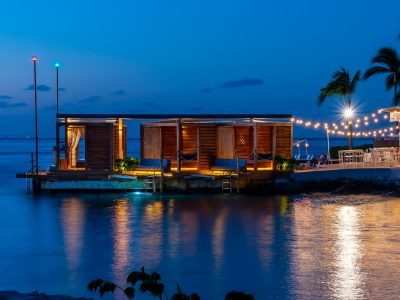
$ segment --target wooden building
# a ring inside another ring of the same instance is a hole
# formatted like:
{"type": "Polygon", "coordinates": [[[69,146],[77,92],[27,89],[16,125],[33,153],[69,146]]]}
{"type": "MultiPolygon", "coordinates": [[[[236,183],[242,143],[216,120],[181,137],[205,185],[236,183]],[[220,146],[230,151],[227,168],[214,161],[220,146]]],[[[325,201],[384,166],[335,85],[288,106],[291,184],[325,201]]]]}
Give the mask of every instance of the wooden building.
{"type": "Polygon", "coordinates": [[[97,171],[113,171],[114,161],[118,158],[125,158],[127,149],[126,144],[126,127],[121,118],[114,119],[74,118],[65,117],[58,119],[56,126],[56,170],[74,170],[97,171]],[[59,143],[62,136],[64,144],[59,143]]]}
{"type": "Polygon", "coordinates": [[[215,120],[209,119],[181,119],[172,121],[168,120],[143,123],[141,127],[141,159],[153,159],[162,157],[171,161],[173,171],[206,171],[211,169],[216,158],[236,159],[236,158],[248,160],[247,170],[268,170],[273,168],[273,160],[278,155],[286,157],[292,157],[292,123],[289,118],[271,118],[265,119],[245,118],[232,120],[220,119],[215,120]]]}
{"type": "Polygon", "coordinates": [[[113,170],[114,159],[126,157],[126,126],[122,120],[141,120],[145,122],[140,125],[141,151],[141,159],[165,159],[171,161],[171,170],[177,172],[205,172],[211,169],[216,159],[220,158],[229,159],[247,159],[247,170],[269,170],[273,168],[273,161],[276,156],[292,157],[293,126],[290,115],[250,114],[182,114],[178,115],[128,114],[59,114],[57,125],[57,170],[113,170]],[[60,134],[64,132],[65,148],[65,156],[61,155],[60,134]],[[78,154],[84,152],[84,159],[80,159],[78,154]],[[85,147],[83,151],[78,147],[85,147]]]}

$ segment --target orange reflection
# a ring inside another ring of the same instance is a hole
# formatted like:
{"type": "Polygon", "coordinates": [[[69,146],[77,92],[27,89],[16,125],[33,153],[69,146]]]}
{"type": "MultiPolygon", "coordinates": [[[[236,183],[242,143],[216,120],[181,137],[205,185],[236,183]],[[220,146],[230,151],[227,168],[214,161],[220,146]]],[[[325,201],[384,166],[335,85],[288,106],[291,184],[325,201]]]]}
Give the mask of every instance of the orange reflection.
{"type": "Polygon", "coordinates": [[[227,209],[223,208],[218,214],[216,219],[214,225],[212,233],[212,249],[215,262],[215,270],[220,271],[222,266],[224,254],[224,246],[226,230],[226,225],[227,209]]]}
{"type": "Polygon", "coordinates": [[[68,269],[71,271],[76,271],[79,265],[80,261],[80,257],[82,249],[83,233],[84,223],[85,219],[85,207],[80,199],[72,198],[63,201],[61,208],[61,217],[64,234],[64,239],[67,262],[68,262],[68,269]]]}
{"type": "Polygon", "coordinates": [[[112,221],[113,234],[114,244],[114,248],[113,263],[112,268],[116,283],[117,282],[125,282],[126,278],[126,272],[131,263],[130,251],[131,237],[131,232],[130,211],[129,201],[125,199],[118,199],[116,204],[114,208],[114,215],[112,221]]]}
{"type": "Polygon", "coordinates": [[[258,249],[260,262],[264,269],[267,269],[271,261],[272,257],[271,246],[273,244],[274,238],[273,240],[274,234],[274,217],[271,215],[266,215],[259,218],[257,231],[259,235],[257,242],[258,242],[258,249]]]}
{"type": "Polygon", "coordinates": [[[158,201],[150,204],[145,207],[140,228],[141,231],[138,245],[142,246],[139,252],[143,255],[137,259],[140,265],[144,265],[148,268],[152,268],[157,266],[161,259],[163,244],[162,229],[163,231],[162,216],[163,218],[162,211],[162,202],[158,201]]]}

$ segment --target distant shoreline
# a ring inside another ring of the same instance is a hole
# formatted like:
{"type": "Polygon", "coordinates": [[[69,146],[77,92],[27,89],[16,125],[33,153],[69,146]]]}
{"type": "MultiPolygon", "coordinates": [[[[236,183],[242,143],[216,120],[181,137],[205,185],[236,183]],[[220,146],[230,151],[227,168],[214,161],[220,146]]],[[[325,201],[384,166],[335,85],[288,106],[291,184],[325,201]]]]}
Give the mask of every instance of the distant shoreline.
{"type": "Polygon", "coordinates": [[[11,290],[9,291],[0,291],[0,299],[22,300],[91,300],[94,298],[74,297],[63,295],[50,295],[43,293],[36,292],[28,293],[21,293],[17,291],[11,290]]]}

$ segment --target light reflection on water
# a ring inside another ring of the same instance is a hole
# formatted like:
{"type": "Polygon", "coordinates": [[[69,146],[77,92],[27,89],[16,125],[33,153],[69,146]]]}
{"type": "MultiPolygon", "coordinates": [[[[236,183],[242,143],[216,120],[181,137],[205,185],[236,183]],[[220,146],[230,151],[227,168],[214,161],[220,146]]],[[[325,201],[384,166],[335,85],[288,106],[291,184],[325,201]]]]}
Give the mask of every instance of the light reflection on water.
{"type": "Polygon", "coordinates": [[[338,299],[361,299],[366,298],[363,287],[361,285],[363,281],[359,263],[362,253],[360,242],[360,228],[358,212],[356,207],[352,206],[342,206],[337,210],[336,237],[335,253],[336,259],[336,269],[332,279],[333,295],[338,299]]]}
{"type": "MultiPolygon", "coordinates": [[[[80,296],[89,296],[85,288],[88,281],[99,277],[112,280],[124,285],[127,274],[144,266],[150,271],[158,270],[170,292],[174,289],[177,282],[188,292],[196,291],[205,299],[222,299],[225,292],[234,288],[251,292],[259,299],[390,299],[399,294],[400,262],[400,199],[375,196],[302,196],[293,201],[288,197],[202,195],[161,196],[129,194],[117,195],[110,194],[42,195],[32,198],[28,195],[9,190],[0,205],[0,215],[3,225],[0,229],[0,236],[4,242],[0,244],[0,268],[8,275],[0,275],[0,289],[17,289],[30,292],[33,288],[54,293],[64,293],[80,296]]],[[[122,298],[118,292],[115,297],[122,298]]]]}

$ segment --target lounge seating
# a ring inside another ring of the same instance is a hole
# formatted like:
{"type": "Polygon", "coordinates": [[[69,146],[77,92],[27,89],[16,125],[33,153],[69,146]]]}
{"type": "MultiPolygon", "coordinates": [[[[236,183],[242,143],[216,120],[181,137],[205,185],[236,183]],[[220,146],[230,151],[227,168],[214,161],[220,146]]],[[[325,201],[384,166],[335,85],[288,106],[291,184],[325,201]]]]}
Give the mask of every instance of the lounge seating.
{"type": "Polygon", "coordinates": [[[184,161],[197,161],[197,153],[190,153],[186,154],[181,154],[180,157],[181,155],[181,160],[184,161]]]}
{"type": "Polygon", "coordinates": [[[212,172],[217,171],[221,171],[229,173],[237,172],[237,171],[241,172],[245,172],[247,168],[247,160],[245,159],[241,159],[221,158],[217,158],[216,160],[215,158],[214,166],[210,167],[212,172]]]}
{"type": "MultiPolygon", "coordinates": [[[[271,160],[273,159],[273,157],[272,153],[257,153],[257,159],[258,161],[271,160]]],[[[254,160],[254,154],[253,152],[250,156],[250,160],[254,160]]]]}
{"type": "Polygon", "coordinates": [[[140,166],[135,169],[135,170],[142,171],[150,171],[148,172],[155,171],[166,171],[170,170],[170,160],[164,159],[163,158],[160,166],[160,159],[142,159],[140,162],[140,166]]]}

